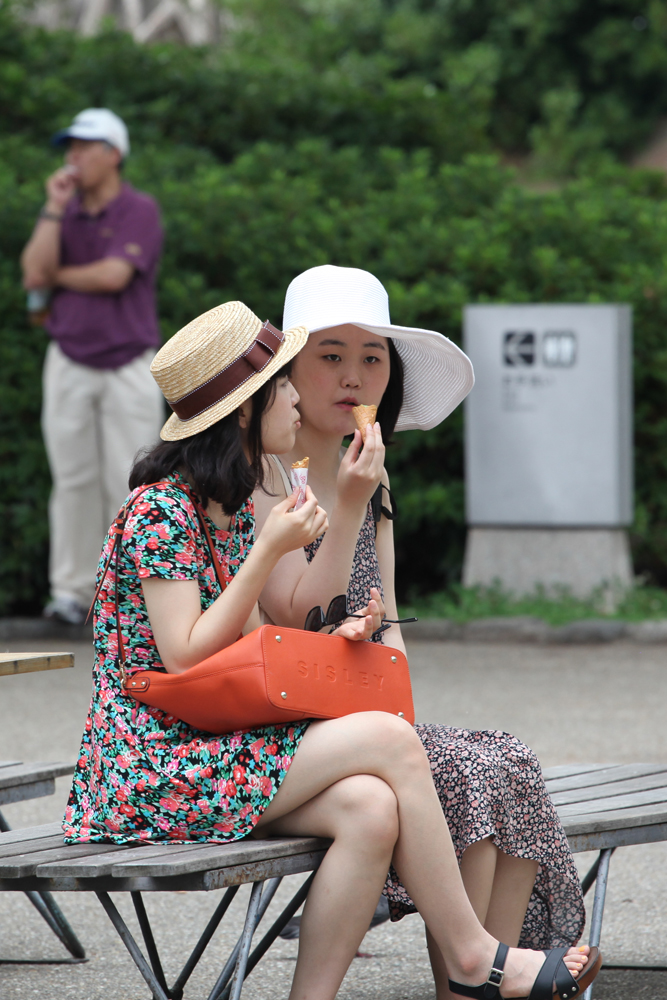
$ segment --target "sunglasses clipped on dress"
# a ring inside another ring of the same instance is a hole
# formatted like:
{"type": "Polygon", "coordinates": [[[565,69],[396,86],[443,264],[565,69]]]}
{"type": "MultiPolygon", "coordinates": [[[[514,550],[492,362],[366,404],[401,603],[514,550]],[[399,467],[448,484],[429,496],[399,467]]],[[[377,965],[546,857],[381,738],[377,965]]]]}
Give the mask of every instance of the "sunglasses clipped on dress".
{"type": "MultiPolygon", "coordinates": [[[[325,626],[331,626],[330,632],[334,631],[342,622],[348,618],[363,619],[364,615],[352,613],[347,606],[347,595],[343,594],[332,598],[325,615],[324,609],[320,606],[313,607],[307,614],[304,625],[304,630],[310,632],[318,632],[325,626]]],[[[417,621],[417,618],[411,617],[402,619],[393,619],[383,618],[383,623],[373,634],[373,639],[380,635],[394,624],[403,624],[417,621]]]]}

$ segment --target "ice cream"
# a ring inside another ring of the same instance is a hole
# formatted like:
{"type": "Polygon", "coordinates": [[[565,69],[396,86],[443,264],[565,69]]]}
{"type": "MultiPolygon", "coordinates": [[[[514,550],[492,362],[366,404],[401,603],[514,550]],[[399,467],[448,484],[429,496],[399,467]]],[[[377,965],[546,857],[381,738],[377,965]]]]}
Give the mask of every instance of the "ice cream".
{"type": "Polygon", "coordinates": [[[356,405],[352,410],[357,425],[362,435],[364,440],[366,427],[375,423],[377,411],[377,406],[373,405],[356,405]]]}
{"type": "Polygon", "coordinates": [[[306,488],[308,477],[309,457],[307,457],[292,464],[290,472],[290,476],[293,487],[299,491],[296,503],[293,509],[296,510],[300,508],[305,501],[306,495],[306,488]]]}

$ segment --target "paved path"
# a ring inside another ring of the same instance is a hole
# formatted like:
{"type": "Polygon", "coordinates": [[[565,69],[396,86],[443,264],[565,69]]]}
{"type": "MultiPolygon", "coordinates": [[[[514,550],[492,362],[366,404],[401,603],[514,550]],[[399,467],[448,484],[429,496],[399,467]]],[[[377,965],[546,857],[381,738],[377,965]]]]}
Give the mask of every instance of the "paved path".
{"type": "MultiPolygon", "coordinates": [[[[664,761],[667,756],[667,727],[663,724],[667,690],[666,652],[662,647],[620,643],[593,647],[555,647],[419,643],[409,649],[418,719],[474,728],[501,728],[516,734],[535,749],[545,766],[572,761],[664,761]]],[[[24,760],[75,758],[90,692],[90,649],[82,644],[73,646],[77,658],[74,670],[0,678],[0,759],[19,755],[24,760]]],[[[148,1000],[145,989],[94,897],[60,894],[60,900],[89,951],[91,962],[84,966],[0,965],[0,997],[4,1000],[148,1000]]],[[[667,844],[625,849],[613,859],[602,945],[606,961],[616,965],[667,966],[667,844]]],[[[361,949],[373,957],[356,960],[340,992],[340,1000],[432,1000],[433,995],[420,918],[412,915],[395,925],[384,925],[368,935],[361,949]]],[[[21,956],[60,958],[65,954],[26,901],[18,894],[0,894],[0,960],[21,956]]],[[[179,949],[196,935],[210,913],[219,893],[186,895],[158,894],[147,896],[160,941],[179,949]]],[[[604,971],[595,1000],[667,1000],[667,971],[604,971]]],[[[244,995],[249,1000],[285,1000],[297,950],[295,942],[280,942],[252,975],[244,995]]],[[[8,820],[16,826],[56,820],[62,812],[68,788],[68,779],[59,779],[55,797],[5,807],[8,820]]],[[[205,996],[219,969],[215,959],[231,941],[232,934],[221,934],[221,942],[201,965],[185,996],[194,1000],[205,996]]],[[[12,642],[12,649],[46,649],[50,643],[12,642]]],[[[280,895],[294,892],[291,884],[280,895]]],[[[583,868],[589,858],[579,855],[583,868]]]]}

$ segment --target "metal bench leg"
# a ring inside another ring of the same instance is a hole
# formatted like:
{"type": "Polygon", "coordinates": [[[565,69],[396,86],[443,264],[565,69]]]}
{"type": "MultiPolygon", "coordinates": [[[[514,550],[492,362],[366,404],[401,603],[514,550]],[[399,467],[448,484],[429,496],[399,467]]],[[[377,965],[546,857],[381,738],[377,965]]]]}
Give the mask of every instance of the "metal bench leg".
{"type": "Polygon", "coordinates": [[[163,990],[167,995],[171,996],[164,974],[162,966],[142,896],[139,891],[131,892],[131,896],[142,934],[148,954],[151,966],[155,975],[163,990]]]}
{"type": "Polygon", "coordinates": [[[224,968],[209,995],[208,1000],[219,1000],[228,993],[225,989],[228,985],[237,968],[240,953],[245,936],[250,910],[254,903],[255,896],[258,897],[258,907],[254,921],[253,932],[261,920],[283,878],[274,878],[265,882],[253,883],[251,896],[246,917],[246,924],[242,935],[235,946],[224,968]]]}
{"type": "Polygon", "coordinates": [[[96,891],[96,895],[101,903],[120,937],[153,994],[154,1000],[170,1000],[169,996],[158,980],[142,953],[118,910],[107,892],[96,891]]]}
{"type": "Polygon", "coordinates": [[[172,1000],[181,1000],[184,988],[193,971],[239,889],[240,885],[228,887],[184,967],[174,984],[170,992],[172,1000]]]}
{"type": "Polygon", "coordinates": [[[49,891],[44,890],[40,892],[26,891],[25,894],[38,911],[53,932],[76,960],[80,961],[86,959],[85,950],[53,897],[49,891]]]}
{"type": "Polygon", "coordinates": [[[230,1000],[239,1000],[245,977],[246,969],[253,935],[258,922],[258,913],[262,895],[263,883],[253,884],[243,932],[240,943],[240,948],[233,980],[231,986],[230,1000]]]}
{"type": "MultiPolygon", "coordinates": [[[[25,894],[29,900],[35,907],[52,931],[75,959],[80,960],[86,960],[85,950],[50,892],[46,891],[26,891],[25,894]]],[[[0,832],[9,832],[11,827],[0,810],[0,832]]]]}
{"type": "MultiPolygon", "coordinates": [[[[282,930],[306,899],[311,885],[316,874],[315,870],[302,885],[285,909],[276,920],[249,957],[245,973],[246,978],[258,963],[277,938],[282,930]]],[[[225,990],[220,996],[219,1000],[229,1000],[231,986],[227,986],[225,990]]]]}
{"type": "MultiPolygon", "coordinates": [[[[591,920],[591,927],[589,939],[589,946],[594,947],[599,946],[600,939],[610,862],[614,847],[601,851],[599,855],[593,908],[591,920]]],[[[594,982],[584,992],[582,1000],[592,1000],[594,982]]]]}

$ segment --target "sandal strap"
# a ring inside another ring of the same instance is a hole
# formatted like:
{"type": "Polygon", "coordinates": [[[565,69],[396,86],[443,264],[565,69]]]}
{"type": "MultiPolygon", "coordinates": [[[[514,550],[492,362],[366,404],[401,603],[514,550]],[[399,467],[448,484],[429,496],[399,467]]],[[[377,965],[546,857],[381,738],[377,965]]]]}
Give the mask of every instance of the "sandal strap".
{"type": "Polygon", "coordinates": [[[468,986],[449,980],[449,988],[451,992],[457,995],[473,998],[473,1000],[501,1000],[500,987],[504,977],[504,967],[509,948],[506,944],[499,943],[493,965],[486,982],[477,986],[468,986]]]}
{"type": "Polygon", "coordinates": [[[569,949],[565,948],[554,948],[545,952],[546,958],[537,976],[530,994],[528,1000],[551,1000],[554,996],[554,984],[556,988],[559,1000],[572,1000],[579,992],[579,987],[562,960],[569,949]]]}

